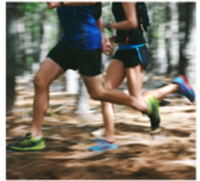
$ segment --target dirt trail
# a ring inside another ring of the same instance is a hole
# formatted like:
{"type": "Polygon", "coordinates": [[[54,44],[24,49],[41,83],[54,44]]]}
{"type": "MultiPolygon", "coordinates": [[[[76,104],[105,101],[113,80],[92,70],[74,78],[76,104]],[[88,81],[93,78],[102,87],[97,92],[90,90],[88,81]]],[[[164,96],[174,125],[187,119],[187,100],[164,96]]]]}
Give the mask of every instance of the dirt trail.
{"type": "MultiPolygon", "coordinates": [[[[154,179],[196,179],[196,103],[191,103],[186,99],[176,94],[168,96],[165,100],[165,106],[161,106],[160,110],[162,119],[162,131],[160,135],[149,135],[150,125],[148,118],[140,113],[124,106],[115,105],[116,119],[116,139],[120,149],[110,151],[100,152],[92,152],[88,151],[88,147],[94,145],[93,138],[97,130],[101,130],[103,126],[101,111],[99,101],[89,101],[93,111],[87,115],[85,119],[77,118],[73,111],[76,103],[76,95],[64,92],[60,93],[51,93],[50,107],[44,120],[43,131],[47,147],[41,151],[18,152],[7,149],[6,156],[6,175],[7,179],[101,179],[147,179],[145,180],[154,179]]],[[[31,107],[33,95],[33,91],[26,89],[27,84],[19,84],[17,91],[18,98],[16,98],[15,107],[12,114],[6,117],[7,140],[7,144],[14,142],[29,131],[32,111],[31,107]]],[[[148,89],[148,82],[145,87],[148,89]]]]}

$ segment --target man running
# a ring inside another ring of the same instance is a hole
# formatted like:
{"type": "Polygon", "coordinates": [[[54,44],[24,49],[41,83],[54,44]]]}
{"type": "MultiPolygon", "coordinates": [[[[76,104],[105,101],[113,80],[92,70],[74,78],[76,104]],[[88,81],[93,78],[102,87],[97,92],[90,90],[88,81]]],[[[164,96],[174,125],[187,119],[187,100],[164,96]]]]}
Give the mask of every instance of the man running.
{"type": "MultiPolygon", "coordinates": [[[[42,133],[42,123],[46,112],[48,108],[49,94],[49,88],[50,84],[67,70],[69,69],[78,70],[82,77],[89,93],[92,99],[104,101],[113,103],[126,105],[134,109],[136,109],[146,114],[153,119],[157,127],[160,122],[160,118],[158,102],[155,97],[151,97],[145,100],[141,100],[134,96],[128,95],[121,91],[116,89],[104,88],[102,84],[101,63],[101,58],[102,48],[105,53],[107,51],[106,46],[108,45],[106,40],[100,30],[100,19],[94,12],[95,7],[99,5],[98,3],[88,2],[83,2],[79,3],[73,2],[48,2],[47,4],[49,9],[57,8],[57,12],[64,34],[61,39],[48,54],[35,76],[33,81],[35,90],[33,109],[33,118],[30,133],[27,133],[23,139],[18,142],[8,145],[9,148],[16,150],[42,150],[45,146],[45,142],[42,133]]],[[[133,22],[137,25],[137,20],[133,22]]]]}

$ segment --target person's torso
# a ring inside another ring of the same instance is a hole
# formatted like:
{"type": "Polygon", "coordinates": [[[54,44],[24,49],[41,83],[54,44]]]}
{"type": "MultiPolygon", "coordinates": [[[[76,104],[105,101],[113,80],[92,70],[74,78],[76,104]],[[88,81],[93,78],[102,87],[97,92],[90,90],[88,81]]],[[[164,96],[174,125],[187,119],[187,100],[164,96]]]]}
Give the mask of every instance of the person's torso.
{"type": "Polygon", "coordinates": [[[100,49],[102,48],[101,41],[101,33],[99,29],[96,24],[96,22],[93,11],[93,5],[89,6],[66,6],[57,8],[58,17],[59,17],[62,28],[63,28],[64,34],[60,41],[62,41],[69,46],[79,49],[100,49]]]}
{"type": "MultiPolygon", "coordinates": [[[[137,45],[140,44],[145,43],[145,40],[143,36],[143,32],[141,28],[140,27],[139,28],[140,24],[137,28],[129,30],[117,30],[117,41],[118,43],[127,44],[137,45]]],[[[124,21],[126,18],[126,16],[123,8],[122,3],[118,2],[114,2],[113,4],[112,2],[112,11],[116,22],[124,21]]],[[[137,8],[137,2],[136,4],[136,10],[137,8]]]]}

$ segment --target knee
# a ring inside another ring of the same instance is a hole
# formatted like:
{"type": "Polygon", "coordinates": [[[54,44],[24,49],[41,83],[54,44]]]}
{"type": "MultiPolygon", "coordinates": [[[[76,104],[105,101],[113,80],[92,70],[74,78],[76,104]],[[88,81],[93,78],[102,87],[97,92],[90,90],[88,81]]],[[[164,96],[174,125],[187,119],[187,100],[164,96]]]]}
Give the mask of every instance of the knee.
{"type": "Polygon", "coordinates": [[[112,89],[113,87],[111,83],[109,82],[104,82],[104,84],[103,84],[105,88],[108,88],[112,89]]]}
{"type": "Polygon", "coordinates": [[[35,88],[43,88],[47,87],[47,83],[42,76],[41,76],[37,74],[36,74],[33,80],[33,85],[34,83],[35,88]]]}
{"type": "Polygon", "coordinates": [[[97,91],[91,91],[90,94],[91,98],[95,100],[101,100],[104,96],[104,95],[103,91],[99,90],[97,91]]]}
{"type": "Polygon", "coordinates": [[[108,95],[106,93],[106,89],[112,89],[113,88],[111,84],[108,82],[106,83],[105,81],[104,85],[97,90],[91,90],[89,93],[92,99],[97,100],[101,100],[99,101],[104,100],[104,98],[108,95]]]}

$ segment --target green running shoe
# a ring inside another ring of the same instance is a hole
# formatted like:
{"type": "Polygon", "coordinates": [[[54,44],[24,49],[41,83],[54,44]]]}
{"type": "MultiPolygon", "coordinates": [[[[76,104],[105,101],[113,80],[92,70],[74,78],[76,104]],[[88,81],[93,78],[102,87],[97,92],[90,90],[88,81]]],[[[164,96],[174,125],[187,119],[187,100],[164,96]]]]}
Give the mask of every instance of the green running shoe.
{"type": "Polygon", "coordinates": [[[159,128],[160,121],[161,121],[160,117],[159,108],[159,103],[156,97],[153,96],[148,98],[145,101],[147,104],[149,108],[148,112],[147,113],[148,117],[150,118],[151,124],[151,130],[153,131],[159,128]]]}
{"type": "Polygon", "coordinates": [[[41,149],[45,148],[45,142],[43,137],[40,138],[36,140],[30,133],[27,133],[23,139],[15,143],[7,145],[8,148],[15,150],[23,151],[38,150],[43,150],[41,149]]]}

